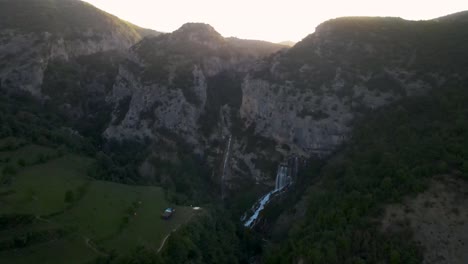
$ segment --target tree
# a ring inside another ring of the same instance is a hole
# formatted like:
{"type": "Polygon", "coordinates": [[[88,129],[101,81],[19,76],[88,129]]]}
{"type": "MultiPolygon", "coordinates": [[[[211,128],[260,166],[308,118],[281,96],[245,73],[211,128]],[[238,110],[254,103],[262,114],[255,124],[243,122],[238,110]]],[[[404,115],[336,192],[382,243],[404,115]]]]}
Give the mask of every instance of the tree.
{"type": "Polygon", "coordinates": [[[9,164],[7,165],[3,168],[2,173],[5,175],[16,175],[17,171],[17,169],[12,165],[9,164]]]}
{"type": "Polygon", "coordinates": [[[73,191],[69,190],[67,192],[66,190],[65,197],[65,202],[70,204],[74,202],[75,199],[73,191]]]}
{"type": "Polygon", "coordinates": [[[19,159],[18,161],[18,165],[22,167],[26,166],[26,161],[23,159],[19,159]]]}

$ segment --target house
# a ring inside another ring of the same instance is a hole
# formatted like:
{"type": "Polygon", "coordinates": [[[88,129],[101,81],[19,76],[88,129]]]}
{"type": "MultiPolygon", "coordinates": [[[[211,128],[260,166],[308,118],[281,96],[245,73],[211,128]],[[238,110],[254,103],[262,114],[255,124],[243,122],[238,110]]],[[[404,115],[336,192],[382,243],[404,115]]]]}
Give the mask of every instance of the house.
{"type": "Polygon", "coordinates": [[[168,219],[175,213],[175,209],[173,208],[168,208],[162,213],[161,217],[164,219],[168,219]]]}

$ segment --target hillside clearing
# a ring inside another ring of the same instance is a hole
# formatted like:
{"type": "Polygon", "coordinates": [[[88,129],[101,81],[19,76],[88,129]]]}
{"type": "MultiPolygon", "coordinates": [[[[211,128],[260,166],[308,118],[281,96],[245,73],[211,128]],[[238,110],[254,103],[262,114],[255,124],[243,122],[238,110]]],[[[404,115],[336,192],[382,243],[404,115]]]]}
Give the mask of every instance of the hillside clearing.
{"type": "Polygon", "coordinates": [[[162,220],[161,214],[167,206],[174,206],[167,201],[161,188],[152,186],[134,186],[95,180],[87,176],[87,171],[93,163],[93,159],[78,155],[60,153],[55,149],[29,144],[16,144],[14,139],[8,139],[8,150],[0,151],[0,167],[2,171],[2,178],[8,176],[8,180],[0,185],[0,220],[5,222],[7,226],[0,227],[0,259],[9,263],[86,263],[99,256],[105,256],[115,251],[120,255],[126,254],[141,246],[156,252],[162,241],[170,232],[186,222],[196,212],[189,207],[176,206],[177,213],[169,220],[162,220]],[[3,170],[6,166],[13,168],[12,172],[3,170]]]}

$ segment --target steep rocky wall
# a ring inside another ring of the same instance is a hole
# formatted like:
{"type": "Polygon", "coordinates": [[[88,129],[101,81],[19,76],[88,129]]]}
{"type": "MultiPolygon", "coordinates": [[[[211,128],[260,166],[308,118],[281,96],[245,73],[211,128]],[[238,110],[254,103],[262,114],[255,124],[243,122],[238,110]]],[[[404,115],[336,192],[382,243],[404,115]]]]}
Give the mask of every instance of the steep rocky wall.
{"type": "Polygon", "coordinates": [[[443,63],[451,64],[448,60],[440,62],[426,55],[439,51],[440,45],[421,48],[420,43],[432,37],[432,32],[426,32],[424,25],[399,19],[346,18],[327,22],[318,27],[315,33],[309,36],[289,50],[269,57],[257,65],[245,79],[242,86],[243,98],[240,113],[246,125],[254,125],[257,133],[267,138],[272,138],[277,142],[291,147],[291,152],[303,155],[323,156],[332,152],[349,137],[354,122],[357,118],[374,109],[396,101],[401,97],[420,95],[432,88],[436,88],[448,83],[455,83],[464,78],[463,68],[447,70],[443,63]]]}
{"type": "MultiPolygon", "coordinates": [[[[396,19],[346,18],[326,22],[318,27],[316,33],[310,35],[290,49],[281,51],[258,61],[258,57],[278,48],[267,43],[225,39],[209,25],[189,23],[172,33],[146,38],[126,50],[139,39],[133,34],[124,34],[117,29],[102,33],[85,30],[72,38],[50,33],[28,33],[6,30],[0,31],[0,79],[2,88],[26,90],[39,97],[50,98],[68,110],[73,118],[85,118],[95,115],[105,139],[148,141],[154,156],[173,157],[173,153],[161,148],[161,144],[183,144],[187,150],[205,158],[213,169],[213,179],[218,180],[217,169],[228,137],[232,136],[232,153],[225,177],[227,186],[235,188],[244,182],[271,183],[275,168],[274,163],[291,154],[323,157],[334,151],[349,137],[355,121],[373,109],[394,102],[403,97],[423,94],[427,90],[466,79],[466,62],[457,55],[464,51],[451,52],[440,61],[428,55],[438,51],[464,45],[464,40],[434,42],[433,32],[427,30],[435,23],[424,24],[396,19]],[[105,54],[100,61],[97,56],[111,50],[119,50],[119,56],[105,54]],[[255,44],[254,49],[245,50],[251,43],[255,44]],[[83,62],[79,60],[87,56],[91,60],[83,62]],[[451,67],[454,62],[460,67],[451,67]]],[[[436,34],[446,34],[448,39],[454,32],[452,28],[436,27],[436,34]]]]}
{"type": "Polygon", "coordinates": [[[228,136],[233,135],[232,153],[225,179],[230,187],[238,186],[240,179],[247,182],[271,183],[274,167],[270,165],[291,154],[324,157],[337,149],[350,136],[355,120],[374,109],[396,101],[402,97],[423,94],[431,88],[439,87],[460,74],[456,72],[449,73],[425,56],[436,46],[421,51],[416,33],[428,38],[431,34],[419,32],[411,22],[397,19],[377,20],[358,19],[350,24],[346,19],[324,23],[317,31],[289,50],[284,50],[264,59],[255,61],[232,48],[210,26],[190,24],[170,35],[144,41],[134,47],[129,57],[130,64],[122,66],[111,96],[107,100],[114,104],[114,120],[104,135],[109,138],[147,137],[156,140],[174,137],[190,145],[196,153],[205,156],[215,170],[219,164],[228,136]],[[233,89],[239,89],[240,103],[223,98],[223,93],[228,93],[233,89]],[[235,79],[220,77],[225,72],[238,73],[235,79]],[[192,41],[198,52],[186,52],[192,41]],[[239,88],[230,88],[230,83],[239,81],[239,88]],[[265,145],[256,143],[265,140],[265,145]]]}
{"type": "Polygon", "coordinates": [[[63,60],[67,61],[78,57],[113,50],[117,50],[124,51],[139,39],[114,33],[104,34],[98,34],[91,31],[83,32],[75,38],[71,39],[67,39],[59,35],[54,35],[46,32],[40,33],[24,33],[11,30],[2,30],[0,33],[0,56],[2,63],[0,66],[0,76],[2,87],[6,88],[26,90],[39,97],[42,96],[41,89],[43,78],[49,62],[55,60],[63,60]]]}
{"type": "MultiPolygon", "coordinates": [[[[273,139],[280,144],[286,144],[292,148],[291,152],[305,156],[314,155],[321,157],[334,151],[350,134],[355,118],[371,110],[395,101],[403,95],[395,91],[381,91],[369,85],[369,77],[356,75],[353,80],[345,80],[340,77],[338,66],[334,80],[314,89],[305,89],[295,86],[293,82],[287,82],[283,84],[249,77],[245,79],[242,86],[243,98],[240,113],[247,126],[254,124],[256,132],[265,137],[273,139]],[[344,89],[349,89],[347,96],[339,93],[344,89]],[[349,82],[355,83],[352,87],[342,88],[349,82]]],[[[423,93],[433,86],[419,79],[415,80],[401,79],[397,77],[391,77],[391,81],[398,83],[404,92],[404,96],[423,93]]],[[[392,71],[384,71],[389,77],[392,71]]],[[[381,73],[371,73],[376,76],[381,73]]]]}
{"type": "Polygon", "coordinates": [[[189,144],[196,145],[199,140],[197,122],[203,110],[206,99],[206,87],[205,78],[203,72],[196,66],[192,69],[193,82],[191,87],[183,87],[193,91],[193,96],[197,97],[199,104],[195,105],[189,102],[180,88],[157,84],[145,84],[133,72],[122,65],[111,93],[107,98],[108,102],[115,105],[111,124],[104,133],[105,138],[127,139],[142,138],[153,138],[162,129],[170,131],[184,138],[189,144]],[[124,101],[129,99],[129,103],[124,101]]]}

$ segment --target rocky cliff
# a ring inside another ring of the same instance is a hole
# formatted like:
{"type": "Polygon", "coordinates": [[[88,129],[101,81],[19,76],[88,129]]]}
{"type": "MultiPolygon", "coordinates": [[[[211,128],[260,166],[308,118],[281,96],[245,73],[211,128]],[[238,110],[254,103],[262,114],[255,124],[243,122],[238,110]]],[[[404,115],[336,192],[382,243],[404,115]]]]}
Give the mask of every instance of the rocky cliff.
{"type": "Polygon", "coordinates": [[[266,162],[270,159],[271,153],[263,148],[256,149],[243,133],[245,129],[240,120],[239,111],[242,100],[241,82],[256,60],[287,47],[262,41],[224,38],[209,25],[197,23],[187,23],[173,33],[160,35],[137,27],[99,10],[83,2],[74,0],[56,1],[27,0],[22,2],[3,0],[0,4],[0,36],[1,40],[0,51],[0,85],[7,91],[27,91],[45,102],[57,107],[68,116],[72,125],[84,134],[98,137],[101,132],[105,140],[124,140],[150,142],[152,153],[142,166],[142,174],[153,178],[154,166],[150,161],[156,158],[168,159],[172,162],[177,160],[177,152],[184,148],[205,158],[213,169],[213,180],[219,181],[221,172],[218,166],[228,137],[235,132],[229,167],[222,173],[232,175],[237,182],[249,182],[253,174],[258,178],[269,173],[258,170],[259,156],[266,162]],[[245,178],[238,180],[241,173],[245,178]]]}
{"type": "Polygon", "coordinates": [[[256,132],[279,143],[291,146],[293,150],[304,155],[325,155],[333,151],[349,136],[354,120],[366,112],[404,97],[421,94],[433,88],[466,80],[466,51],[462,48],[468,32],[462,29],[463,19],[456,23],[448,19],[416,22],[393,18],[340,18],[323,23],[310,35],[291,49],[273,56],[261,62],[245,79],[242,86],[243,98],[240,112],[247,125],[254,124],[256,132]]]}
{"type": "Polygon", "coordinates": [[[156,166],[154,160],[178,161],[178,153],[194,153],[210,165],[213,180],[234,189],[254,183],[271,183],[276,162],[291,154],[324,157],[338,148],[349,136],[355,121],[368,112],[406,96],[422,94],[433,88],[466,81],[468,51],[463,48],[468,38],[465,13],[429,21],[410,21],[394,18],[341,18],[328,21],[320,25],[315,32],[291,48],[266,42],[223,37],[209,25],[189,22],[173,33],[161,34],[145,31],[82,2],[73,0],[53,1],[26,0],[22,1],[0,0],[0,85],[5,90],[25,90],[63,110],[81,132],[109,140],[132,140],[143,142],[151,151],[140,170],[145,177],[154,177],[156,166]],[[222,158],[229,157],[226,167],[222,158]]]}
{"type": "Polygon", "coordinates": [[[359,17],[330,20],[319,26],[315,32],[290,49],[285,49],[263,59],[251,60],[262,56],[251,56],[237,40],[223,38],[208,25],[196,24],[187,24],[173,33],[145,40],[133,47],[131,54],[125,65],[121,65],[118,80],[108,101],[119,102],[114,110],[112,125],[105,132],[105,137],[118,138],[146,137],[161,140],[169,137],[181,139],[198,153],[213,161],[213,167],[220,163],[219,157],[224,150],[228,135],[234,135],[230,166],[232,177],[225,178],[233,188],[244,174],[244,181],[264,182],[269,180],[271,162],[292,154],[323,157],[337,149],[349,136],[355,120],[376,108],[396,101],[403,97],[422,94],[431,89],[465,80],[466,61],[462,58],[466,52],[462,48],[467,34],[460,31],[460,24],[448,19],[416,22],[395,18],[373,18],[359,17]],[[449,51],[442,60],[434,55],[442,50],[449,51]],[[257,144],[259,138],[264,139],[265,144],[257,144]],[[455,31],[459,37],[453,38],[455,31]]]}
{"type": "Polygon", "coordinates": [[[111,15],[99,10],[84,2],[72,0],[55,0],[51,1],[29,0],[21,1],[1,0],[0,5],[0,54],[2,62],[0,69],[1,86],[5,88],[26,90],[39,97],[44,95],[41,89],[44,77],[44,73],[48,67],[49,63],[59,60],[68,61],[84,55],[88,55],[113,50],[124,51],[144,37],[149,32],[123,21],[111,15]]]}
{"type": "MultiPolygon", "coordinates": [[[[125,62],[120,65],[119,72],[112,90],[107,97],[107,103],[114,105],[110,126],[104,131],[104,136],[109,139],[131,139],[148,140],[153,143],[153,155],[147,159],[173,157],[161,148],[171,144],[177,145],[181,143],[206,159],[213,169],[214,180],[219,182],[221,175],[218,169],[227,139],[234,133],[245,129],[239,120],[239,110],[242,100],[241,81],[258,57],[284,48],[284,46],[263,42],[235,39],[225,39],[209,25],[196,23],[189,23],[172,33],[145,39],[131,48],[125,62]]],[[[257,178],[260,174],[251,158],[269,154],[248,152],[244,150],[247,144],[246,138],[239,134],[234,137],[231,159],[228,166],[236,171],[233,178],[240,182],[238,174],[247,175],[247,183],[253,173],[257,178]]],[[[178,152],[177,147],[171,151],[178,152]]]]}

